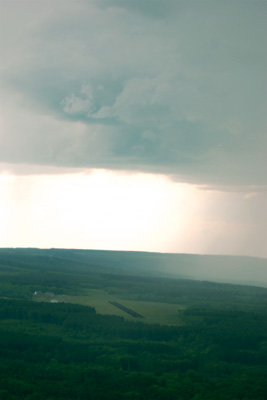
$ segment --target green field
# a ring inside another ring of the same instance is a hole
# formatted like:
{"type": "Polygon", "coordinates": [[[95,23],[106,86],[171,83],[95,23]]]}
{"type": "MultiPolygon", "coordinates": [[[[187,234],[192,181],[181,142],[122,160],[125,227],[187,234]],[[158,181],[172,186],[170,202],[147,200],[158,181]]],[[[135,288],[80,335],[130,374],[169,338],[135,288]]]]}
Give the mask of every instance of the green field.
{"type": "Polygon", "coordinates": [[[127,307],[144,316],[143,322],[165,324],[181,325],[183,323],[179,315],[180,311],[185,309],[185,307],[181,305],[164,303],[162,302],[155,302],[131,300],[111,294],[104,290],[90,289],[86,295],[82,296],[65,296],[66,300],[71,303],[91,306],[95,308],[97,313],[104,314],[121,316],[129,320],[135,320],[137,319],[108,303],[111,301],[118,301],[127,307]]]}
{"type": "Polygon", "coordinates": [[[56,295],[42,294],[33,296],[33,301],[56,302],[64,302],[94,307],[97,313],[104,315],[114,315],[121,316],[127,320],[135,321],[137,319],[109,303],[110,302],[119,302],[125,306],[142,315],[145,319],[141,322],[150,323],[154,323],[172,325],[183,325],[183,322],[180,316],[181,311],[185,310],[185,305],[171,304],[163,302],[134,300],[112,294],[105,290],[97,289],[84,290],[84,295],[73,296],[69,295],[56,295]]]}

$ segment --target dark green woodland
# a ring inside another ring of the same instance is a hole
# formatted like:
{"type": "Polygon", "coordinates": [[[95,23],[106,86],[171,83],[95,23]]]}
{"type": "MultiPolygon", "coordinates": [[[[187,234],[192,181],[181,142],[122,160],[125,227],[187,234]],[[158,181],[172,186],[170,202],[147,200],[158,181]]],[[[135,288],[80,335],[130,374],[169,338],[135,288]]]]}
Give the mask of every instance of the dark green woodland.
{"type": "MultiPolygon", "coordinates": [[[[160,276],[157,269],[153,270],[151,258],[148,269],[138,270],[138,255],[132,254],[127,269],[127,256],[117,254],[109,260],[109,253],[101,252],[101,258],[94,253],[68,250],[0,249],[0,400],[69,400],[96,399],[107,400],[138,399],[151,400],[265,400],[267,396],[267,372],[266,367],[267,345],[267,290],[263,287],[196,280],[160,276]],[[148,317],[153,309],[157,312],[163,306],[171,313],[172,323],[161,324],[160,310],[158,323],[149,322],[148,317]],[[95,294],[104,293],[122,307],[118,308],[107,302],[107,314],[97,311],[95,294]],[[138,318],[140,310],[132,309],[142,304],[142,318],[138,318]],[[134,260],[137,266],[134,270],[134,260]]],[[[144,254],[140,263],[144,265],[144,254]]]]}

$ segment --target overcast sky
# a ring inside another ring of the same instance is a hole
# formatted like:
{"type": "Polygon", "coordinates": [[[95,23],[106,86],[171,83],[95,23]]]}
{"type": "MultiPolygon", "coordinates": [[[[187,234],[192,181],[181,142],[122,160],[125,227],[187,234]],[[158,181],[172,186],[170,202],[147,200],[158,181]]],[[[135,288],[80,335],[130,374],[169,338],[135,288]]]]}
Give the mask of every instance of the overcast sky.
{"type": "Polygon", "coordinates": [[[266,198],[267,158],[266,113],[266,0],[104,0],[52,1],[0,0],[1,31],[0,202],[0,246],[67,247],[121,249],[178,252],[236,254],[267,256],[267,209],[266,198]]]}

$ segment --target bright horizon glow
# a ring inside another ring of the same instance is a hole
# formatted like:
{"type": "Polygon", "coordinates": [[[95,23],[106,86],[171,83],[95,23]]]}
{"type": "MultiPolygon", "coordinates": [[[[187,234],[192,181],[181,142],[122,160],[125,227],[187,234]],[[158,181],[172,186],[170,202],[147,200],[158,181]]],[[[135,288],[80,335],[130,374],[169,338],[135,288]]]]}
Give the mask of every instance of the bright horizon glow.
{"type": "Polygon", "coordinates": [[[112,172],[105,170],[90,170],[73,173],[46,175],[19,175],[5,174],[0,175],[0,247],[76,248],[91,249],[147,251],[177,253],[226,254],[246,255],[266,257],[264,241],[255,243],[253,239],[255,232],[264,229],[258,221],[249,221],[246,209],[248,203],[255,200],[256,195],[240,193],[224,193],[216,191],[203,190],[195,185],[174,182],[165,176],[152,174],[112,172]],[[227,203],[236,204],[234,209],[229,210],[227,203]]]}

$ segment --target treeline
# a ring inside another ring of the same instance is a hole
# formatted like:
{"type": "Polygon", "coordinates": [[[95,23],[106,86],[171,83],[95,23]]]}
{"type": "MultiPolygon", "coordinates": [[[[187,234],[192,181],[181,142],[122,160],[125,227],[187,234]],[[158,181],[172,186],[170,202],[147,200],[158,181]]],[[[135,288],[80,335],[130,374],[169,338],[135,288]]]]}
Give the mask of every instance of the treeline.
{"type": "Polygon", "coordinates": [[[126,321],[122,317],[110,315],[104,315],[96,314],[94,308],[79,305],[59,303],[55,304],[47,303],[40,303],[27,301],[0,299],[0,320],[6,320],[11,319],[22,320],[30,322],[56,324],[72,331],[70,332],[84,332],[87,338],[95,334],[101,337],[116,339],[121,338],[134,339],[143,339],[159,341],[167,341],[175,339],[180,332],[180,327],[155,325],[126,321]]]}
{"type": "Polygon", "coordinates": [[[184,314],[185,326],[177,327],[155,325],[126,321],[122,317],[97,315],[93,308],[69,304],[36,303],[25,301],[0,299],[0,398],[7,400],[44,400],[97,399],[114,400],[122,399],[203,400],[264,400],[266,396],[266,348],[267,336],[264,328],[266,314],[259,312],[248,312],[202,309],[188,309],[184,314]]]}

